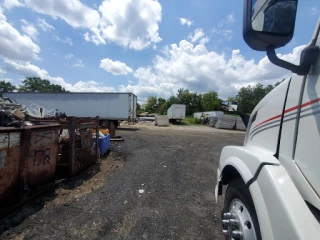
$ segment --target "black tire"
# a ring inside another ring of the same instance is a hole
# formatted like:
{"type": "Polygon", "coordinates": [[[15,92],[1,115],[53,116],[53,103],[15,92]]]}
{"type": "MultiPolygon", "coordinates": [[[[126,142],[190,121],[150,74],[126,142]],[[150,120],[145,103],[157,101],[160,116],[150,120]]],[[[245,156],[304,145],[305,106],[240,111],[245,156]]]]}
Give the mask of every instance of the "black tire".
{"type": "MultiPolygon", "coordinates": [[[[261,240],[261,234],[258,220],[256,212],[252,198],[248,188],[240,177],[232,180],[227,189],[224,202],[224,205],[221,218],[225,212],[226,213],[229,212],[230,206],[232,202],[234,199],[238,199],[243,202],[244,206],[245,205],[249,212],[252,219],[255,231],[257,238],[257,240],[261,240]]],[[[226,239],[228,239],[227,237],[226,235],[226,239]]]]}

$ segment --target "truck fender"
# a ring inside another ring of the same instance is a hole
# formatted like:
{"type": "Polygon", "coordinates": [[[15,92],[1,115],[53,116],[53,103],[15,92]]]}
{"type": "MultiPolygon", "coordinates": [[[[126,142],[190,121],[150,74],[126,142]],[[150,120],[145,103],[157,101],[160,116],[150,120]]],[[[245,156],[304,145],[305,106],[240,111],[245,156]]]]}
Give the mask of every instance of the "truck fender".
{"type": "Polygon", "coordinates": [[[303,239],[320,239],[320,227],[319,223],[313,215],[308,206],[304,200],[284,167],[280,165],[265,165],[261,170],[257,179],[250,185],[249,189],[253,200],[259,223],[262,237],[262,239],[290,239],[294,240],[303,239]]]}
{"type": "Polygon", "coordinates": [[[241,177],[245,183],[252,179],[253,175],[247,166],[240,158],[236,157],[229,157],[224,163],[224,165],[221,172],[221,179],[223,184],[227,184],[229,183],[231,179],[228,178],[233,177],[241,177]]]}
{"type": "Polygon", "coordinates": [[[215,191],[216,200],[217,202],[218,195],[222,195],[222,185],[227,184],[234,178],[241,177],[244,182],[248,187],[255,181],[259,174],[262,168],[266,165],[278,165],[279,161],[269,152],[256,146],[252,147],[226,146],[228,147],[224,147],[221,154],[219,167],[217,171],[217,183],[215,191]]]}
{"type": "Polygon", "coordinates": [[[245,163],[240,159],[236,157],[231,157],[225,160],[222,166],[220,164],[217,173],[217,182],[215,190],[215,194],[216,202],[218,201],[218,196],[223,194],[222,193],[222,186],[229,183],[234,178],[241,177],[245,183],[251,179],[252,179],[253,175],[245,163]]]}

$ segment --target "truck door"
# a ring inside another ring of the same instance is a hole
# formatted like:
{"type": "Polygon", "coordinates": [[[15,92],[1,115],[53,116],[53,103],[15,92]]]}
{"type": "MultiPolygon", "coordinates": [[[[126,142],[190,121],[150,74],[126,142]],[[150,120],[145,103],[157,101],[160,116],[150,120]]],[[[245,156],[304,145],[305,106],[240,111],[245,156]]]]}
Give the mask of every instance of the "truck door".
{"type": "MultiPolygon", "coordinates": [[[[320,177],[319,173],[320,167],[320,162],[319,158],[320,154],[320,81],[319,77],[320,69],[320,61],[319,58],[317,62],[313,67],[308,75],[304,76],[293,75],[290,83],[284,115],[281,138],[279,152],[279,161],[284,165],[304,199],[320,210],[320,204],[319,200],[320,194],[320,177]]],[[[317,30],[312,38],[316,40],[316,45],[320,46],[319,32],[317,30]]]]}
{"type": "MultiPolygon", "coordinates": [[[[299,118],[299,122],[296,140],[296,146],[294,154],[294,160],[297,166],[304,176],[306,180],[319,198],[320,196],[320,176],[319,172],[320,168],[320,158],[319,160],[320,152],[320,80],[319,76],[320,72],[320,58],[318,60],[308,76],[306,76],[305,83],[303,91],[301,109],[299,118]]],[[[317,33],[317,40],[316,45],[320,47],[320,41],[319,32],[317,33]]]]}

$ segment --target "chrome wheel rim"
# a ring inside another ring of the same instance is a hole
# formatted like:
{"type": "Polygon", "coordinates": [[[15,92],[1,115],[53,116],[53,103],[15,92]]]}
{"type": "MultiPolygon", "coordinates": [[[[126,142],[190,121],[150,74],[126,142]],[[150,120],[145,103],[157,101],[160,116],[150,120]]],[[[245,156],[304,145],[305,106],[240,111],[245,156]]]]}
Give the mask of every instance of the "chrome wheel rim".
{"type": "Polygon", "coordinates": [[[257,240],[254,226],[251,215],[250,214],[247,208],[240,199],[234,199],[231,203],[229,208],[229,212],[223,214],[222,218],[223,230],[224,235],[225,235],[231,240],[257,240]]]}

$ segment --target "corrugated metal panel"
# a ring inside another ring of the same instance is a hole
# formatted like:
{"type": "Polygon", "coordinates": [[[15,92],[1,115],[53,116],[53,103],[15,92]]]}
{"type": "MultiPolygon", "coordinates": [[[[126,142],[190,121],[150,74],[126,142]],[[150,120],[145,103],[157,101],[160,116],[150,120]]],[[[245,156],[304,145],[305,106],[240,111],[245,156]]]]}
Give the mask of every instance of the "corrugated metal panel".
{"type": "MultiPolygon", "coordinates": [[[[3,93],[4,97],[8,97],[14,99],[19,103],[27,106],[33,103],[37,104],[49,110],[52,109],[58,109],[59,112],[65,112],[68,116],[85,117],[94,117],[98,116],[102,119],[126,120],[130,117],[129,106],[129,100],[128,102],[129,95],[136,96],[131,93],[3,93]]],[[[131,114],[135,115],[135,111],[131,114]]]]}

